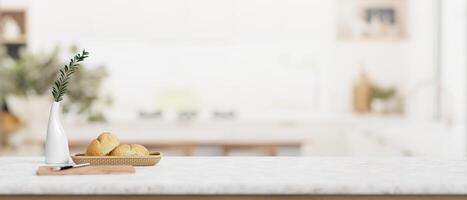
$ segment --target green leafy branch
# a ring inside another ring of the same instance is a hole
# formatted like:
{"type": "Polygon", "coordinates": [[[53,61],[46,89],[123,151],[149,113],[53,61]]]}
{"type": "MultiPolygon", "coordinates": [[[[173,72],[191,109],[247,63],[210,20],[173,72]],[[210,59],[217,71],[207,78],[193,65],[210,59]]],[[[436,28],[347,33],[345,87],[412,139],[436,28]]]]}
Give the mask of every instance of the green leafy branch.
{"type": "Polygon", "coordinates": [[[60,75],[56,81],[54,83],[52,90],[52,92],[55,102],[59,102],[63,100],[63,95],[66,94],[67,90],[67,86],[71,77],[71,76],[77,69],[79,65],[79,63],[88,57],[89,53],[84,50],[83,49],[82,53],[79,53],[74,56],[67,65],[66,65],[61,69],[60,70],[60,75]]]}

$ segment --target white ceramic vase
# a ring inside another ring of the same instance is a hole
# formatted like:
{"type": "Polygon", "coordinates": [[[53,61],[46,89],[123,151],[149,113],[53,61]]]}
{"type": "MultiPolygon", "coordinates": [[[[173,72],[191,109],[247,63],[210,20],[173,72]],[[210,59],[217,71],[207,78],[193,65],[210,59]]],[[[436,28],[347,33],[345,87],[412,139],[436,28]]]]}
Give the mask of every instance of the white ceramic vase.
{"type": "Polygon", "coordinates": [[[70,158],[69,154],[69,150],[68,141],[65,133],[60,121],[60,102],[54,102],[51,107],[48,125],[46,141],[45,152],[45,162],[48,164],[65,164],[69,163],[70,158]]]}

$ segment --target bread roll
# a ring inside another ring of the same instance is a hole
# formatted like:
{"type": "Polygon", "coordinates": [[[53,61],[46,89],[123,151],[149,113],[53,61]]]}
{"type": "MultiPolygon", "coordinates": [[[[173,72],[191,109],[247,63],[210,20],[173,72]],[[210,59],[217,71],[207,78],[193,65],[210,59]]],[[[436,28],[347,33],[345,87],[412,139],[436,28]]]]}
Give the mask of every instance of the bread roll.
{"type": "Polygon", "coordinates": [[[119,140],[116,136],[111,133],[107,132],[103,132],[105,133],[100,134],[97,139],[94,139],[89,145],[87,149],[86,154],[88,156],[102,156],[107,155],[116,147],[120,144],[119,140]]]}
{"type": "Polygon", "coordinates": [[[147,156],[149,155],[149,151],[143,146],[138,144],[121,144],[113,150],[111,151],[110,156],[147,156]]]}

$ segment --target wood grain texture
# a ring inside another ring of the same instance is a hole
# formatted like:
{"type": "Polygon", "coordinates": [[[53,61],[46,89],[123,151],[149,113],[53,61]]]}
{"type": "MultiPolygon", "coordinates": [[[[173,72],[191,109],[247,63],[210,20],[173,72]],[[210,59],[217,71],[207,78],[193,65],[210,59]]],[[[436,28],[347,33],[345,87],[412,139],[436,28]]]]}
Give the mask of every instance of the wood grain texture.
{"type": "Polygon", "coordinates": [[[122,174],[135,173],[135,170],[133,166],[129,165],[101,165],[97,166],[88,166],[84,167],[74,168],[58,171],[53,171],[53,167],[49,166],[41,166],[37,169],[36,174],[36,175],[41,176],[49,176],[72,175],[85,175],[108,174],[122,174]]]}
{"type": "Polygon", "coordinates": [[[71,200],[79,200],[83,199],[90,200],[281,200],[285,199],[290,200],[467,200],[467,196],[463,195],[385,195],[153,195],[155,196],[147,195],[20,195],[16,196],[12,195],[8,196],[0,196],[0,200],[60,200],[64,199],[71,200]]]}

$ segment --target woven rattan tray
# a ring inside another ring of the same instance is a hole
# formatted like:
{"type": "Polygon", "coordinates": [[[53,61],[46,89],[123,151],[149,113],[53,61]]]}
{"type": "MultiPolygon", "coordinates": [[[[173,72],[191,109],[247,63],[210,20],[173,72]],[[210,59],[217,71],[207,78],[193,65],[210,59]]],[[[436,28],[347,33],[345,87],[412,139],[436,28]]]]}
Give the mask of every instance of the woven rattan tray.
{"type": "Polygon", "coordinates": [[[156,164],[160,161],[161,157],[161,153],[159,152],[154,152],[147,156],[86,156],[83,154],[77,154],[73,156],[71,156],[73,160],[76,164],[89,163],[92,165],[122,165],[145,166],[152,166],[156,164]]]}

